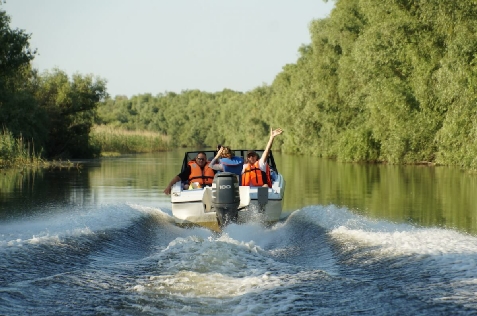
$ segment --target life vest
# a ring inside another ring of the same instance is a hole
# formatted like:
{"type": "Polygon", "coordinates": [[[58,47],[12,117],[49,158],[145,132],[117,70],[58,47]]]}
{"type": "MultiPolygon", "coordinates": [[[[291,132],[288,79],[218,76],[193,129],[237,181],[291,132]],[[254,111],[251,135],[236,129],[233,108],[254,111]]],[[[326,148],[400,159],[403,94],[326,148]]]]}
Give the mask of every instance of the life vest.
{"type": "Polygon", "coordinates": [[[244,172],[242,175],[242,186],[262,186],[266,183],[270,188],[272,185],[270,173],[270,169],[268,164],[266,164],[266,172],[262,171],[259,167],[259,161],[257,161],[252,165],[249,163],[245,164],[244,172]]]}
{"type": "Polygon", "coordinates": [[[197,182],[202,185],[200,186],[207,185],[211,185],[213,181],[215,174],[214,170],[210,168],[208,163],[205,165],[203,169],[197,164],[195,160],[193,160],[188,163],[191,169],[191,172],[189,176],[189,183],[197,182]]]}

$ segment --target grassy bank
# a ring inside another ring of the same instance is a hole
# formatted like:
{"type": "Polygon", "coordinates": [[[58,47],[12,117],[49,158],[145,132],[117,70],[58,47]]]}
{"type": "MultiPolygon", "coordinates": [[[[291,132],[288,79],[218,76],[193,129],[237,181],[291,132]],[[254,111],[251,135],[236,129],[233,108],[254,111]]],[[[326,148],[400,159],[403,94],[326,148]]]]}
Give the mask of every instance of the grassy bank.
{"type": "MultiPolygon", "coordinates": [[[[145,153],[163,151],[168,149],[168,137],[158,133],[143,131],[131,131],[103,126],[95,126],[92,130],[90,135],[92,144],[101,150],[101,156],[112,156],[129,153],[145,153]]],[[[0,135],[0,169],[21,168],[51,168],[74,167],[75,164],[68,161],[48,161],[41,158],[41,152],[36,151],[32,143],[27,141],[23,137],[16,138],[8,131],[4,130],[0,135]]]]}
{"type": "Polygon", "coordinates": [[[97,125],[92,130],[90,135],[92,143],[100,148],[102,156],[110,156],[127,153],[145,153],[163,151],[168,149],[168,137],[158,133],[147,131],[131,131],[123,129],[110,127],[102,125],[97,125]]]}
{"type": "Polygon", "coordinates": [[[42,167],[47,166],[47,162],[40,158],[40,153],[36,153],[33,145],[22,137],[16,138],[8,131],[4,130],[0,135],[0,168],[33,167],[42,167]]]}
{"type": "Polygon", "coordinates": [[[31,142],[26,141],[23,137],[16,138],[9,132],[4,130],[0,135],[0,169],[19,169],[23,170],[27,169],[48,168],[80,168],[79,164],[68,161],[54,160],[46,160],[41,158],[41,152],[36,152],[34,147],[31,142]]]}

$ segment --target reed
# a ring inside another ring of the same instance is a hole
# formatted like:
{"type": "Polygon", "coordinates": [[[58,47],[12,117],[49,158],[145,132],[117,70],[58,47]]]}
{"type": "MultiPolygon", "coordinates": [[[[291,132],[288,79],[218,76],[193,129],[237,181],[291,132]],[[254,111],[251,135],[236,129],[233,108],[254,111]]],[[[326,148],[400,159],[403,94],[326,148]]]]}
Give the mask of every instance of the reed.
{"type": "Polygon", "coordinates": [[[41,158],[41,154],[36,152],[33,143],[26,141],[22,136],[15,138],[12,133],[7,130],[3,130],[0,134],[0,168],[33,167],[45,167],[48,163],[41,158]]]}
{"type": "Polygon", "coordinates": [[[91,141],[94,146],[98,146],[101,150],[101,156],[107,156],[129,153],[147,153],[168,150],[168,137],[157,132],[145,131],[133,131],[102,125],[97,125],[92,128],[91,135],[91,141]]]}
{"type": "Polygon", "coordinates": [[[0,169],[20,169],[21,174],[26,171],[32,171],[42,168],[58,169],[67,168],[72,168],[81,169],[81,165],[70,161],[54,160],[47,161],[41,157],[41,151],[36,153],[33,142],[28,142],[22,137],[15,138],[11,132],[5,130],[0,135],[0,169]]]}

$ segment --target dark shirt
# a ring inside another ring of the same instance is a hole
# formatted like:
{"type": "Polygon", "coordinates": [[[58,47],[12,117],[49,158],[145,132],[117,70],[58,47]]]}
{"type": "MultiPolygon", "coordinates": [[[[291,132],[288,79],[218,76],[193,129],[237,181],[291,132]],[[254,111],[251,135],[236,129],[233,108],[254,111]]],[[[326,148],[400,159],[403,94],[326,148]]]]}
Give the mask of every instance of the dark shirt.
{"type": "Polygon", "coordinates": [[[191,169],[190,165],[187,165],[186,169],[185,169],[180,173],[178,175],[181,179],[182,182],[188,182],[191,173],[191,169]]]}

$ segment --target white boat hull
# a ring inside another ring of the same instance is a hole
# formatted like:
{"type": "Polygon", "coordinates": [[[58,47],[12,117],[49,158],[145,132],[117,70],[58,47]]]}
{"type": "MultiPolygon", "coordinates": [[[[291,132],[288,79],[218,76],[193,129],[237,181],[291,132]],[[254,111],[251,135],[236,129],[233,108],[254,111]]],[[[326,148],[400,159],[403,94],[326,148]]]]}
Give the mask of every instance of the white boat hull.
{"type": "MultiPolygon", "coordinates": [[[[217,218],[216,213],[211,205],[212,201],[210,188],[187,190],[182,190],[180,181],[173,186],[171,195],[172,209],[172,213],[177,224],[186,226],[194,224],[213,228],[217,225],[217,218]]],[[[282,176],[278,175],[277,179],[273,184],[272,188],[268,188],[268,200],[264,206],[260,206],[258,200],[258,188],[240,186],[240,203],[237,221],[238,223],[257,222],[267,225],[272,224],[280,220],[284,195],[284,189],[285,183],[282,176]]]]}

